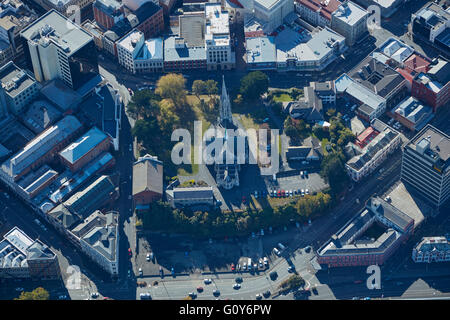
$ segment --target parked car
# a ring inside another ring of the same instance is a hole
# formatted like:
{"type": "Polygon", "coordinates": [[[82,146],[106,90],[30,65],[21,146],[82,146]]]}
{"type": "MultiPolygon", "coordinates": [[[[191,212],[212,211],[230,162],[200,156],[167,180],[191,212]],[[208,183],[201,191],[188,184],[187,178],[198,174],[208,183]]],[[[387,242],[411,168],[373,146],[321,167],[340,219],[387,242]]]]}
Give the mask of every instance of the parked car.
{"type": "Polygon", "coordinates": [[[256,294],[256,300],[261,300],[262,299],[262,295],[260,294],[256,294]]]}
{"type": "Polygon", "coordinates": [[[142,268],[139,268],[139,275],[142,276],[143,275],[143,271],[142,268]]]}
{"type": "Polygon", "coordinates": [[[281,254],[281,253],[277,248],[273,248],[273,252],[278,256],[282,255],[281,254]]]}
{"type": "Polygon", "coordinates": [[[271,294],[272,293],[268,290],[264,292],[263,295],[265,298],[271,297],[270,296],[271,294]]]}
{"type": "Polygon", "coordinates": [[[190,292],[188,295],[193,299],[195,299],[197,296],[198,295],[194,292],[190,292]]]}
{"type": "Polygon", "coordinates": [[[217,297],[218,296],[220,295],[220,291],[217,289],[216,288],[213,292],[213,295],[217,297]]]}
{"type": "Polygon", "coordinates": [[[151,300],[151,296],[150,293],[146,292],[148,293],[141,293],[140,296],[141,300],[151,300]]]}

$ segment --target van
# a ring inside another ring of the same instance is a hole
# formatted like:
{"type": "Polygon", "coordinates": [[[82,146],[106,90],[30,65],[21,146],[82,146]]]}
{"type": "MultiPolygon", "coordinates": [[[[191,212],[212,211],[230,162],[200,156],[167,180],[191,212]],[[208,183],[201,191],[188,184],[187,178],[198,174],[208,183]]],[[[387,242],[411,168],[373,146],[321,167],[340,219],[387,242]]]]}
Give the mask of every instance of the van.
{"type": "Polygon", "coordinates": [[[282,251],[286,249],[286,248],[282,243],[278,243],[278,247],[279,247],[281,251],[282,249],[282,251]]]}
{"type": "Polygon", "coordinates": [[[282,255],[281,254],[281,253],[278,249],[274,247],[273,250],[274,253],[278,256],[282,255]]]}

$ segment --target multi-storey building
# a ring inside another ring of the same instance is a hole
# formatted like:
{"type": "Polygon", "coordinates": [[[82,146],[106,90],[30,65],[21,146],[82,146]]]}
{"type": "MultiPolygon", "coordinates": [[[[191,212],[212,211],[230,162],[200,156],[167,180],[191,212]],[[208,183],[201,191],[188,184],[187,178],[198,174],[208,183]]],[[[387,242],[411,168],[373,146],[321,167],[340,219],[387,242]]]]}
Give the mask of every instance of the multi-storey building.
{"type": "Polygon", "coordinates": [[[19,34],[22,30],[36,19],[39,16],[20,0],[2,0],[0,6],[0,66],[1,66],[11,60],[17,61],[23,57],[23,40],[19,34]]]}
{"type": "Polygon", "coordinates": [[[63,164],[73,172],[77,171],[95,158],[103,152],[107,151],[111,145],[111,138],[96,127],[93,127],[79,138],[79,139],[69,145],[60,152],[59,156],[63,164]]]}
{"type": "MultiPolygon", "coordinates": [[[[0,81],[1,85],[0,92],[0,103],[3,105],[8,106],[10,112],[16,115],[22,114],[28,106],[31,101],[36,97],[39,91],[39,87],[35,79],[24,70],[17,67],[17,66],[11,61],[0,69],[0,81]]],[[[0,118],[2,116],[0,112],[0,118]]]]}
{"type": "Polygon", "coordinates": [[[114,26],[116,23],[124,18],[124,15],[122,10],[122,5],[120,1],[114,0],[95,0],[93,4],[93,8],[94,18],[98,25],[106,30],[107,30],[114,26]]]}
{"type": "Polygon", "coordinates": [[[362,62],[349,72],[349,76],[358,83],[366,87],[386,101],[386,108],[391,108],[395,106],[406,97],[408,90],[406,84],[406,80],[397,72],[392,68],[380,61],[370,56],[361,61],[362,62]]]}
{"type": "Polygon", "coordinates": [[[96,49],[94,41],[90,34],[55,10],[51,10],[45,14],[21,32],[22,37],[26,40],[26,53],[28,65],[34,72],[35,78],[40,82],[56,79],[61,79],[71,88],[77,90],[94,78],[98,76],[98,66],[96,49]]]}
{"type": "Polygon", "coordinates": [[[283,24],[284,18],[294,11],[294,2],[289,0],[255,0],[253,4],[254,8],[254,16],[264,23],[264,30],[266,33],[270,33],[283,24]]]}
{"type": "Polygon", "coordinates": [[[104,270],[113,276],[117,276],[119,271],[119,243],[118,212],[111,211],[104,213],[98,210],[90,215],[81,223],[71,230],[71,233],[78,239],[81,250],[92,260],[96,263],[104,270]]]}
{"type": "Polygon", "coordinates": [[[445,10],[437,4],[432,2],[429,2],[417,12],[411,15],[411,29],[414,41],[419,42],[424,42],[431,45],[438,50],[446,57],[450,59],[450,14],[449,9],[445,10]]]}
{"type": "Polygon", "coordinates": [[[128,6],[125,9],[125,14],[132,26],[143,32],[145,39],[147,39],[158,36],[164,29],[164,22],[163,9],[155,3],[148,1],[141,5],[136,9],[129,10],[128,6]]]}
{"type": "Polygon", "coordinates": [[[117,43],[117,51],[119,64],[120,64],[128,70],[133,73],[162,72],[164,63],[163,56],[163,40],[160,38],[145,40],[144,35],[141,31],[134,29],[117,43]]]}
{"type": "Polygon", "coordinates": [[[412,249],[412,260],[417,263],[445,262],[450,261],[450,241],[445,237],[425,237],[412,249]]]}
{"type": "Polygon", "coordinates": [[[34,241],[20,229],[15,227],[4,235],[3,239],[0,243],[0,278],[30,278],[34,280],[54,280],[60,278],[60,270],[58,260],[56,254],[46,245],[38,239],[34,241]]]}
{"type": "Polygon", "coordinates": [[[341,4],[342,3],[338,0],[295,0],[295,8],[302,18],[308,22],[315,26],[326,26],[331,27],[331,17],[332,13],[338,9],[341,4]]]}
{"type": "Polygon", "coordinates": [[[348,222],[322,246],[317,252],[317,263],[335,267],[361,266],[372,265],[382,265],[395,251],[414,231],[414,220],[410,217],[395,207],[380,198],[376,197],[368,200],[364,209],[348,222]],[[378,225],[378,228],[383,228],[376,239],[365,235],[366,231],[374,225],[378,225]]]}
{"type": "Polygon", "coordinates": [[[95,0],[31,0],[40,6],[47,11],[56,10],[62,14],[66,16],[70,16],[70,15],[74,14],[73,10],[76,6],[81,12],[75,14],[80,14],[80,19],[84,9],[88,7],[95,0]]]}
{"type": "Polygon", "coordinates": [[[448,105],[450,101],[450,62],[443,59],[436,59],[430,67],[427,73],[421,72],[415,75],[412,80],[411,89],[411,94],[415,97],[423,101],[432,107],[434,112],[436,112],[438,108],[448,105]]]}
{"type": "Polygon", "coordinates": [[[422,196],[434,205],[438,207],[445,203],[450,196],[450,137],[429,124],[419,132],[404,148],[403,153],[401,179],[406,185],[412,187],[413,191],[415,190],[417,194],[422,196]]]}
{"type": "Polygon", "coordinates": [[[347,45],[352,46],[363,36],[368,33],[367,24],[368,12],[364,9],[350,1],[346,1],[339,6],[331,15],[331,28],[333,29],[345,37],[347,45]]]}
{"type": "Polygon", "coordinates": [[[220,3],[206,3],[205,8],[206,25],[205,32],[205,45],[207,61],[207,66],[208,70],[227,70],[233,68],[235,65],[235,52],[231,49],[232,40],[230,35],[229,22],[229,13],[221,9],[220,3]]]}
{"type": "Polygon", "coordinates": [[[398,132],[386,125],[376,118],[371,124],[372,129],[370,133],[364,132],[357,138],[357,144],[350,143],[346,151],[348,154],[353,155],[347,162],[345,166],[348,173],[352,180],[359,181],[364,177],[373,172],[402,142],[401,138],[398,132]]]}
{"type": "Polygon", "coordinates": [[[2,164],[0,172],[0,179],[15,189],[14,182],[19,180],[23,176],[33,170],[52,160],[59,151],[64,148],[70,140],[80,133],[82,126],[78,119],[71,115],[68,115],[54,125],[48,128],[31,141],[22,149],[2,164]]]}
{"type": "Polygon", "coordinates": [[[422,129],[434,116],[432,112],[432,108],[423,104],[419,101],[413,97],[409,97],[404,100],[392,110],[391,114],[394,119],[399,122],[407,128],[412,131],[418,131],[422,129]]]}

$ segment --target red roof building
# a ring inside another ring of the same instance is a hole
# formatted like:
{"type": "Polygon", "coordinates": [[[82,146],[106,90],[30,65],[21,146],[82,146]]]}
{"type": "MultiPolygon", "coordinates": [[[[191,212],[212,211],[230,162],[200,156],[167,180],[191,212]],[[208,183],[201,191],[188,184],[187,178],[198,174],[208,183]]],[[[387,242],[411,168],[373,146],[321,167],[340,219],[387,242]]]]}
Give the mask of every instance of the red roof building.
{"type": "Polygon", "coordinates": [[[332,13],[336,11],[342,3],[337,0],[295,0],[295,5],[302,18],[311,23],[315,25],[324,26],[331,26],[331,17],[332,13]]]}
{"type": "Polygon", "coordinates": [[[418,73],[423,72],[423,73],[427,73],[429,69],[429,65],[431,64],[431,61],[427,58],[416,53],[413,53],[409,58],[404,61],[404,67],[410,71],[414,71],[418,73]]]}
{"type": "Polygon", "coordinates": [[[363,148],[375,138],[378,134],[379,133],[370,126],[367,128],[359,135],[358,136],[355,143],[357,145],[361,148],[363,148]]]}

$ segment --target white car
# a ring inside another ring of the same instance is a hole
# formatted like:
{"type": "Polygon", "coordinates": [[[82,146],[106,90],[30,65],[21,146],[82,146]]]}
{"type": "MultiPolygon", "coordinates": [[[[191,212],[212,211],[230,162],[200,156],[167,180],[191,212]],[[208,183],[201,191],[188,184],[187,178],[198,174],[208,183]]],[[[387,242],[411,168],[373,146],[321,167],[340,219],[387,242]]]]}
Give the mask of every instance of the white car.
{"type": "Polygon", "coordinates": [[[143,271],[140,267],[139,269],[139,273],[142,277],[143,273],[143,271]]]}
{"type": "Polygon", "coordinates": [[[301,196],[304,196],[305,194],[305,190],[303,189],[301,189],[301,196]]]}
{"type": "Polygon", "coordinates": [[[308,195],[309,194],[309,190],[307,189],[305,189],[305,194],[308,195]]]}
{"type": "Polygon", "coordinates": [[[257,198],[258,198],[258,191],[255,191],[254,193],[254,197],[257,198]]]}
{"type": "Polygon", "coordinates": [[[204,283],[207,285],[211,283],[212,281],[212,280],[208,278],[209,279],[204,279],[204,283]]]}
{"type": "Polygon", "coordinates": [[[151,260],[149,252],[146,256],[146,260],[149,261],[151,260]]]}
{"type": "Polygon", "coordinates": [[[233,289],[237,290],[241,288],[241,285],[237,283],[236,282],[233,286],[233,289]]]}

